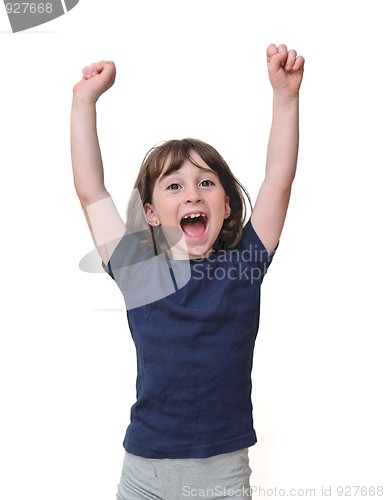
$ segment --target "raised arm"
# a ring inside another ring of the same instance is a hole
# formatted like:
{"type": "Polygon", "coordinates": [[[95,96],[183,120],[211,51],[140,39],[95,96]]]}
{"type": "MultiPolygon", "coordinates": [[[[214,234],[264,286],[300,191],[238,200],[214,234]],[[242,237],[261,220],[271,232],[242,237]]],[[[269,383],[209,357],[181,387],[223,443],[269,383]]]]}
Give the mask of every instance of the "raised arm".
{"type": "Polygon", "coordinates": [[[267,153],[265,178],[260,189],[251,219],[252,225],[267,249],[271,253],[277,246],[283,227],[290,198],[291,186],[295,176],[298,150],[299,128],[299,91],[302,79],[304,66],[304,58],[297,55],[295,50],[288,51],[286,46],[271,44],[267,50],[267,61],[269,78],[273,88],[273,115],[267,153]]]}
{"type": "Polygon", "coordinates": [[[96,246],[104,262],[107,263],[112,253],[125,231],[125,225],[119,215],[111,198],[104,185],[104,177],[102,160],[97,133],[96,118],[96,102],[101,95],[114,84],[116,72],[114,63],[103,61],[83,69],[83,78],[73,87],[73,98],[71,116],[71,149],[73,173],[75,188],[96,246]]]}

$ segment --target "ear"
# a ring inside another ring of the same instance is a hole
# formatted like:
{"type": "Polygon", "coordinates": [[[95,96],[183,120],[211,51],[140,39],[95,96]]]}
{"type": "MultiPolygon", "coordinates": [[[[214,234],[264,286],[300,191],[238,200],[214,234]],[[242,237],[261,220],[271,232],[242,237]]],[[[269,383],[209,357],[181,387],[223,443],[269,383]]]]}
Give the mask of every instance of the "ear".
{"type": "Polygon", "coordinates": [[[230,216],[231,212],[230,202],[229,200],[229,196],[226,196],[225,203],[225,213],[224,218],[226,219],[230,216]]]}
{"type": "Polygon", "coordinates": [[[151,204],[147,203],[144,206],[144,210],[146,218],[147,221],[149,225],[153,226],[157,226],[160,224],[158,218],[154,209],[151,204]]]}

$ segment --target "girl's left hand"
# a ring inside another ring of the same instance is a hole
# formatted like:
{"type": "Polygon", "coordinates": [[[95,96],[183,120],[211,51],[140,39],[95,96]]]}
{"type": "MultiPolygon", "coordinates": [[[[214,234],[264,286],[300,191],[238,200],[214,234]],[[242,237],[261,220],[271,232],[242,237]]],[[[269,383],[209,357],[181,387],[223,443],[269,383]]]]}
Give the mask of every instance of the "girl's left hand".
{"type": "Polygon", "coordinates": [[[267,61],[269,78],[274,91],[281,92],[284,94],[293,95],[298,95],[303,75],[305,59],[301,56],[297,56],[297,52],[293,50],[288,51],[287,47],[283,43],[277,47],[275,44],[271,44],[267,49],[267,61]]]}

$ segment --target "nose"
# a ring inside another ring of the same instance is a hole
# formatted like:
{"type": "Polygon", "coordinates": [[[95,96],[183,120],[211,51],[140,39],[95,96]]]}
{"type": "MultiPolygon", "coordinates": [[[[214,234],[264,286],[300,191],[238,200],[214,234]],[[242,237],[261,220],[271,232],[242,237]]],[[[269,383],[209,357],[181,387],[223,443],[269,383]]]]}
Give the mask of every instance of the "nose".
{"type": "Polygon", "coordinates": [[[185,188],[185,202],[188,203],[196,203],[202,201],[202,195],[200,191],[198,186],[192,185],[185,188]]]}

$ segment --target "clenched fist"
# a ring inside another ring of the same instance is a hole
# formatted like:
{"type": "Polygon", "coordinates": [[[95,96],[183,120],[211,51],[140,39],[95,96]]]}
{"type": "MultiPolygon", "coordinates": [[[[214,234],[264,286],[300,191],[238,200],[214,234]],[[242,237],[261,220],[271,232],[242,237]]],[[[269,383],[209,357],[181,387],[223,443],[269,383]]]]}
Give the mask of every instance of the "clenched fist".
{"type": "Polygon", "coordinates": [[[267,62],[269,78],[274,91],[281,92],[290,95],[297,95],[299,91],[302,80],[305,60],[302,56],[297,56],[297,52],[294,50],[288,50],[286,45],[282,44],[277,47],[275,44],[271,44],[267,49],[267,62]]]}
{"type": "Polygon", "coordinates": [[[73,88],[74,98],[84,101],[96,103],[99,97],[115,83],[116,71],[115,64],[111,61],[101,61],[98,63],[94,63],[83,68],[83,77],[73,88]]]}

